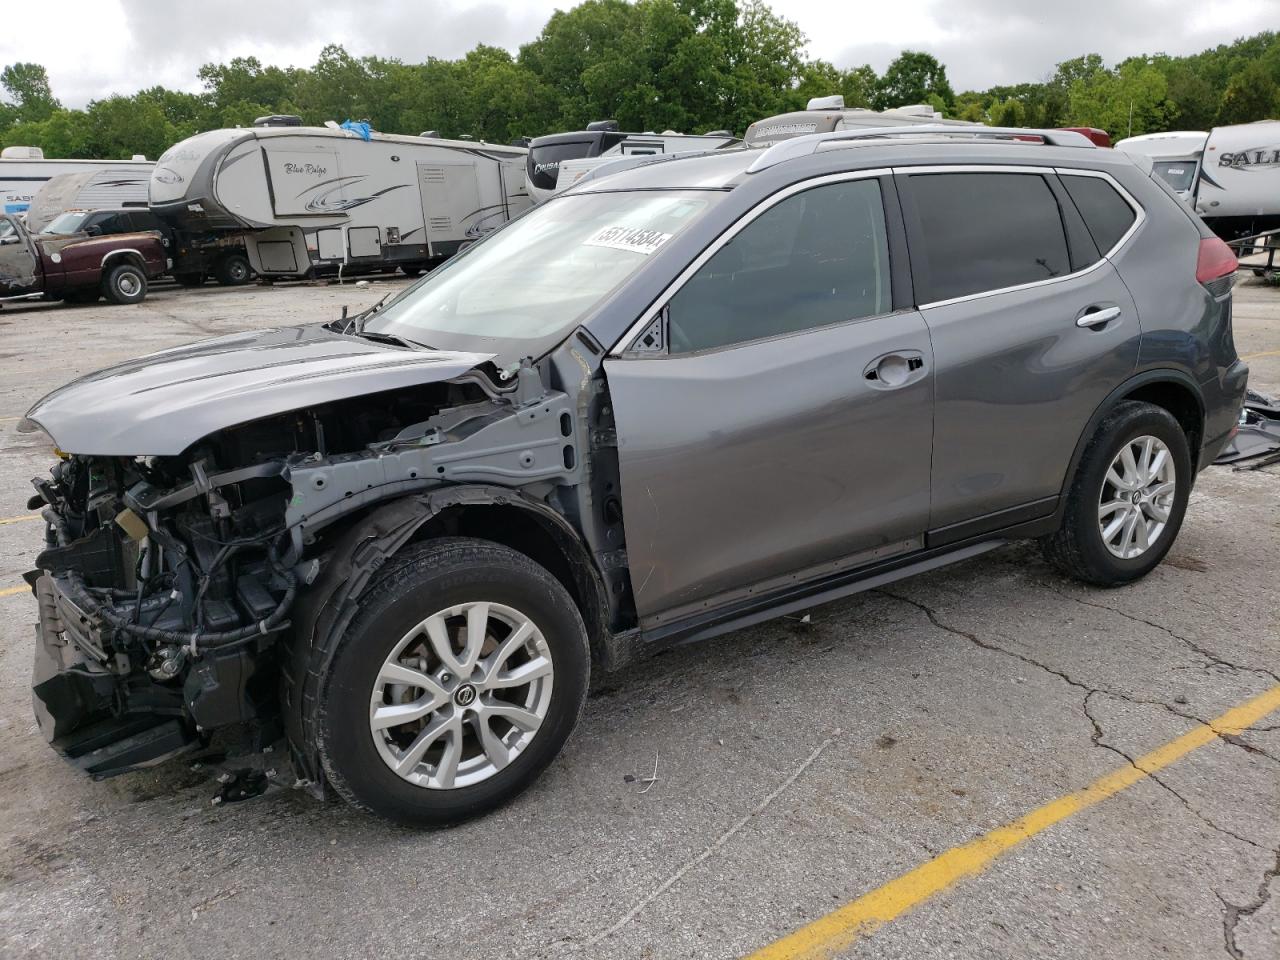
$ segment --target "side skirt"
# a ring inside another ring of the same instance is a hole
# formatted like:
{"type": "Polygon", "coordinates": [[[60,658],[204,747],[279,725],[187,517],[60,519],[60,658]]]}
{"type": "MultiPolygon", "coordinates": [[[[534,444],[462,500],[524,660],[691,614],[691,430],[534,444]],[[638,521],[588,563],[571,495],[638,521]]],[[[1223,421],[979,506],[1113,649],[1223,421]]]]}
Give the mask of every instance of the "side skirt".
{"type": "Polygon", "coordinates": [[[1046,517],[1012,525],[961,541],[924,549],[911,554],[826,576],[649,629],[638,629],[613,635],[606,640],[602,668],[612,671],[676,645],[707,639],[849,596],[981,555],[1015,540],[1041,537],[1053,532],[1061,522],[1054,513],[1046,517]]]}

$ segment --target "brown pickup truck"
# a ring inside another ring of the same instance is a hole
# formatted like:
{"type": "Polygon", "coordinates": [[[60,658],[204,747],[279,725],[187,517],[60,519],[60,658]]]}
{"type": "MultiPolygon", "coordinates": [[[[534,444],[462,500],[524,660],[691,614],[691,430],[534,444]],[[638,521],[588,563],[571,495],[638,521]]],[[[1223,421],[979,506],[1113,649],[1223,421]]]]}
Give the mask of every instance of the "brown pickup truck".
{"type": "Polygon", "coordinates": [[[9,215],[0,215],[0,300],[40,299],[73,302],[94,302],[100,295],[118,304],[139,303],[146,296],[148,281],[162,275],[168,267],[167,253],[159,233],[143,232],[87,237],[32,236],[21,222],[9,215]]]}

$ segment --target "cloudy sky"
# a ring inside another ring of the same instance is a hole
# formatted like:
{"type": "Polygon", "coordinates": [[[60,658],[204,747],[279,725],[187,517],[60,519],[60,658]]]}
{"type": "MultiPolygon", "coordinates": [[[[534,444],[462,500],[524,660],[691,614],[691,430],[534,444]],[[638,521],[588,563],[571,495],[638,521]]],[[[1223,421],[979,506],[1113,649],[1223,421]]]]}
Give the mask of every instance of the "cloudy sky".
{"type": "MultiPolygon", "coordinates": [[[[155,85],[198,91],[196,71],[202,63],[253,54],[265,63],[309,66],[325,43],[340,42],[354,53],[392,56],[416,63],[430,56],[453,58],[482,41],[513,50],[534,37],[552,10],[572,6],[572,0],[289,0],[7,0],[0,46],[0,65],[20,60],[41,62],[48,68],[55,93],[68,106],[82,106],[90,99],[155,85]]],[[[810,39],[809,53],[845,67],[869,62],[880,72],[903,47],[930,51],[944,62],[956,90],[1043,79],[1056,62],[1088,52],[1100,52],[1109,63],[1142,52],[1188,53],[1280,24],[1280,0],[1201,0],[1180,4],[1157,0],[901,0],[892,3],[807,0],[775,0],[772,7],[797,22],[810,39]]]]}

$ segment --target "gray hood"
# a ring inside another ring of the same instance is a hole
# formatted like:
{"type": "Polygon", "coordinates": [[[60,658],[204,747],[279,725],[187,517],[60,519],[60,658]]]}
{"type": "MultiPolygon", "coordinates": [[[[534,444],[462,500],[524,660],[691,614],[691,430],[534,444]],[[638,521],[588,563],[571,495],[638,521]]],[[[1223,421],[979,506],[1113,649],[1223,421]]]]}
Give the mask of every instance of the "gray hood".
{"type": "Polygon", "coordinates": [[[376,392],[447,380],[491,359],[493,355],[403,348],[336,333],[317,325],[235,334],[157,353],[87,375],[50,393],[31,408],[26,417],[40,426],[61,450],[75,454],[109,456],[177,455],[202,437],[230,426],[289,411],[376,392]]]}

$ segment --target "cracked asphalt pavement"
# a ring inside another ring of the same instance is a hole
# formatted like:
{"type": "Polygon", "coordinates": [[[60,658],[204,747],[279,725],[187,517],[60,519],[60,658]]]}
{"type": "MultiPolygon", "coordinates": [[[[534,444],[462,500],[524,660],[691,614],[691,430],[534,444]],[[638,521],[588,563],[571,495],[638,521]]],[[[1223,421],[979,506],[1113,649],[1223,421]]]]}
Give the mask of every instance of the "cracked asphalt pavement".
{"type": "MultiPolygon", "coordinates": [[[[1108,592],[1059,578],[1030,544],[1013,544],[963,564],[664,655],[595,681],[582,723],[567,749],[530,791],[494,815],[445,832],[410,832],[288,790],[238,805],[212,806],[216,783],[181,762],[95,784],[75,773],[43,744],[29,709],[32,597],[12,590],[37,548],[39,523],[0,523],[0,955],[7,957],[557,957],[730,958],[746,955],[952,849],[1131,764],[1280,682],[1280,466],[1250,473],[1212,467],[1200,476],[1181,535],[1165,563],[1139,584],[1108,592]]],[[[885,958],[1280,958],[1280,711],[1239,733],[1220,736],[1097,804],[1047,828],[853,944],[847,956],[885,958]]],[[[316,285],[156,291],[139,307],[6,306],[0,312],[0,418],[17,418],[48,388],[111,362],[217,333],[328,317],[372,303],[396,280],[361,288],[316,285]]],[[[1246,277],[1236,291],[1236,341],[1258,389],[1280,393],[1280,291],[1246,277]]],[[[29,478],[47,470],[48,450],[0,419],[0,520],[23,514],[29,478]]]]}

